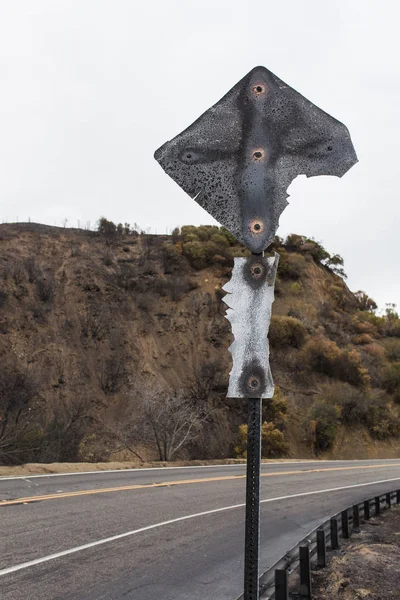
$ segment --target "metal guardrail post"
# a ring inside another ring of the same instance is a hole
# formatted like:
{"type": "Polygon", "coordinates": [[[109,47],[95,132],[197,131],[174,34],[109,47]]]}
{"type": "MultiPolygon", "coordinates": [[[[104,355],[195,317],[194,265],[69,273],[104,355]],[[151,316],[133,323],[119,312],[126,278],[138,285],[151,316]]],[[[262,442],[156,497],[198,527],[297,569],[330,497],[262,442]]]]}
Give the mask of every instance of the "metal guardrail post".
{"type": "Polygon", "coordinates": [[[246,514],[245,545],[244,600],[259,600],[259,556],[260,534],[260,479],[261,457],[261,435],[262,399],[249,398],[248,403],[248,427],[247,450],[246,498],[246,514]]]}
{"type": "Polygon", "coordinates": [[[376,516],[380,515],[381,511],[380,502],[380,496],[376,496],[378,497],[375,497],[375,514],[376,516]]]}
{"type": "Polygon", "coordinates": [[[335,550],[339,548],[338,527],[338,523],[336,518],[331,518],[330,521],[331,546],[331,550],[335,550]]]}
{"type": "Polygon", "coordinates": [[[400,490],[397,490],[396,494],[397,504],[400,504],[400,490]]]}
{"type": "Polygon", "coordinates": [[[322,528],[316,531],[317,539],[317,564],[319,568],[324,568],[326,565],[326,541],[325,530],[322,528]]]}
{"type": "Polygon", "coordinates": [[[275,569],[275,600],[289,600],[288,576],[287,569],[275,569]]]}
{"type": "Polygon", "coordinates": [[[391,509],[391,494],[390,492],[386,494],[386,502],[387,508],[391,509]]]}
{"type": "Polygon", "coordinates": [[[365,502],[364,500],[364,520],[369,520],[370,518],[370,500],[366,500],[365,502]]]}
{"type": "Polygon", "coordinates": [[[357,532],[360,530],[360,517],[359,506],[358,504],[353,506],[353,529],[356,533],[357,532]]]}
{"type": "Polygon", "coordinates": [[[342,532],[342,536],[345,540],[349,538],[349,525],[348,510],[344,510],[346,511],[342,511],[341,516],[342,532]]]}
{"type": "Polygon", "coordinates": [[[311,584],[311,572],[310,553],[308,545],[304,545],[299,547],[300,568],[300,598],[307,600],[311,600],[312,589],[311,584]]]}

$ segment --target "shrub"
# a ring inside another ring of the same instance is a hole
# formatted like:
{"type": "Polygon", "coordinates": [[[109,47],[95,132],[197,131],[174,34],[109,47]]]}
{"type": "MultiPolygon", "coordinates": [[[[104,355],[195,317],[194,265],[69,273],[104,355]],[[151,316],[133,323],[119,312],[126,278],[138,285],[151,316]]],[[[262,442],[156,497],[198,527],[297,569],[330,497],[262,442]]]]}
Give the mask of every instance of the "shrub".
{"type": "Polygon", "coordinates": [[[24,261],[24,266],[27,273],[29,282],[32,283],[41,275],[41,269],[39,265],[38,265],[34,256],[29,256],[31,257],[27,257],[24,261]]]}
{"type": "Polygon", "coordinates": [[[282,251],[280,256],[278,268],[278,272],[279,276],[283,279],[287,279],[298,280],[304,273],[307,267],[307,263],[304,257],[297,253],[289,253],[282,251]]]}
{"type": "Polygon", "coordinates": [[[181,236],[180,229],[181,228],[177,227],[175,228],[174,228],[171,235],[173,244],[174,244],[179,241],[181,236]]]}
{"type": "Polygon", "coordinates": [[[53,299],[56,287],[56,282],[53,275],[49,275],[47,276],[36,280],[36,285],[37,293],[39,297],[42,302],[50,303],[53,299]]]}
{"type": "Polygon", "coordinates": [[[286,248],[290,251],[301,251],[301,250],[304,245],[305,241],[305,237],[301,235],[295,234],[289,234],[286,239],[284,243],[286,248]]]}
{"type": "Polygon", "coordinates": [[[321,337],[315,337],[307,342],[302,351],[302,357],[304,364],[315,371],[323,373],[331,377],[342,380],[357,386],[363,386],[368,384],[370,380],[367,370],[362,366],[360,354],[355,350],[340,349],[335,342],[321,337]]]}
{"type": "Polygon", "coordinates": [[[290,293],[295,296],[299,295],[302,293],[303,289],[303,287],[300,282],[293,282],[290,286],[290,293]]]}
{"type": "Polygon", "coordinates": [[[283,433],[278,429],[275,426],[272,422],[268,422],[264,421],[262,425],[262,441],[261,452],[263,458],[277,458],[288,455],[289,448],[283,433]]]}
{"type": "Polygon", "coordinates": [[[199,241],[199,239],[197,235],[193,233],[187,233],[184,237],[184,242],[188,242],[199,241]]]}
{"type": "Polygon", "coordinates": [[[283,430],[285,426],[287,421],[288,405],[287,400],[280,388],[276,385],[274,395],[272,399],[266,400],[263,404],[263,421],[272,422],[279,430],[283,430]]]}
{"type": "Polygon", "coordinates": [[[211,236],[210,241],[217,245],[219,247],[226,248],[230,245],[226,237],[220,233],[215,233],[211,236]]]}
{"type": "Polygon", "coordinates": [[[373,338],[370,334],[364,333],[354,337],[352,341],[354,345],[360,345],[369,344],[373,343],[374,339],[373,338]]]}
{"type": "Polygon", "coordinates": [[[396,412],[389,402],[383,397],[379,401],[374,404],[370,404],[368,412],[368,416],[367,425],[371,435],[376,438],[382,440],[391,437],[399,435],[400,431],[400,420],[398,412],[396,412]]]}
{"type": "Polygon", "coordinates": [[[365,311],[370,311],[372,312],[377,309],[377,305],[375,301],[371,298],[363,291],[360,290],[354,293],[354,295],[358,302],[360,310],[365,311]]]}
{"type": "MultiPolygon", "coordinates": [[[[262,442],[261,453],[263,458],[277,458],[288,455],[288,445],[284,438],[284,434],[271,422],[264,421],[262,425],[262,442]]],[[[248,427],[245,423],[239,426],[239,442],[235,449],[236,456],[246,458],[247,454],[247,437],[248,427]]]]}
{"type": "Polygon", "coordinates": [[[368,430],[371,436],[381,439],[396,435],[400,432],[400,419],[398,414],[391,405],[390,400],[386,393],[381,390],[359,390],[348,384],[344,383],[334,383],[323,387],[321,401],[335,407],[338,411],[339,416],[342,423],[349,426],[360,425],[364,425],[368,430]]]}
{"type": "Polygon", "coordinates": [[[207,253],[204,244],[199,241],[192,242],[188,242],[183,244],[182,248],[183,254],[187,259],[191,266],[199,270],[207,266],[207,253]]]}
{"type": "Polygon", "coordinates": [[[400,362],[396,362],[391,364],[385,369],[384,376],[384,382],[385,388],[389,393],[393,393],[400,389],[400,362]]]}
{"type": "Polygon", "coordinates": [[[205,268],[211,264],[215,255],[221,254],[221,249],[214,242],[210,241],[201,242],[199,241],[195,241],[191,242],[185,242],[182,247],[183,255],[185,256],[192,267],[199,270],[205,268]]]}
{"type": "Polygon", "coordinates": [[[109,240],[114,239],[117,235],[117,227],[115,223],[106,219],[105,217],[101,217],[98,222],[97,232],[102,236],[109,240]]]}
{"type": "Polygon", "coordinates": [[[164,274],[172,274],[177,272],[181,273],[188,270],[188,263],[186,259],[182,254],[182,249],[176,245],[165,243],[163,246],[163,254],[162,256],[163,260],[164,274]]]}
{"type": "MultiPolygon", "coordinates": [[[[385,358],[385,351],[379,343],[373,342],[374,343],[370,343],[363,346],[363,352],[371,356],[374,361],[380,362],[378,363],[384,362],[385,358]]],[[[400,360],[400,356],[399,354],[399,358],[400,360]]]]}
{"type": "Polygon", "coordinates": [[[314,448],[315,454],[331,449],[334,443],[337,431],[338,413],[336,407],[329,405],[322,401],[317,401],[309,410],[305,424],[309,440],[312,444],[314,448]]]}
{"type": "Polygon", "coordinates": [[[291,346],[296,348],[300,348],[304,344],[307,333],[306,328],[300,320],[289,316],[272,316],[269,331],[269,338],[273,347],[280,347],[291,346]]]}
{"type": "Polygon", "coordinates": [[[221,227],[220,229],[220,233],[225,237],[230,245],[234,245],[236,243],[236,239],[225,227],[221,227]]]}
{"type": "Polygon", "coordinates": [[[392,338],[384,341],[384,346],[386,353],[387,357],[392,361],[400,361],[400,340],[392,338]]]}

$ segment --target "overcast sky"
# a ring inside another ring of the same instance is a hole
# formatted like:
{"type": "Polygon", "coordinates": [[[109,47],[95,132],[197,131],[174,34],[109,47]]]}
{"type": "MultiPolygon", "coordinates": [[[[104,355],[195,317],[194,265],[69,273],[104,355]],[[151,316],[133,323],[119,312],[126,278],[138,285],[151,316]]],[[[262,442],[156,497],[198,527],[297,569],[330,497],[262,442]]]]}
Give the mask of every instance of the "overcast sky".
{"type": "Polygon", "coordinates": [[[266,67],[349,128],[360,162],[341,179],[329,177],[299,178],[290,186],[290,204],[282,214],[279,235],[296,232],[317,238],[329,251],[343,256],[351,290],[365,289],[383,308],[386,302],[400,303],[400,280],[398,276],[400,205],[398,199],[400,120],[400,55],[399,32],[400,4],[395,0],[259,0],[150,0],[0,0],[0,221],[31,221],[61,225],[66,218],[70,227],[95,222],[102,215],[114,221],[135,222],[158,233],[183,225],[215,222],[166,175],[152,157],[155,149],[189,125],[257,64],[266,67]]]}

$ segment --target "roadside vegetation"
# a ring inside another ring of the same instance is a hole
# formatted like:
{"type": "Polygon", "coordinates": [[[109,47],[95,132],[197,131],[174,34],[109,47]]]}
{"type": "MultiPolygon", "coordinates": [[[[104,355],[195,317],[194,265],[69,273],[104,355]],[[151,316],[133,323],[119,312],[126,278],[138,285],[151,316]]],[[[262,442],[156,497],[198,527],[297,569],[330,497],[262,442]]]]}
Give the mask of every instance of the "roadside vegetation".
{"type": "MultiPolygon", "coordinates": [[[[231,328],[224,317],[223,286],[230,277],[234,257],[248,255],[227,230],[216,226],[187,226],[175,229],[171,236],[145,234],[137,224],[116,224],[102,217],[95,232],[28,224],[0,226],[0,453],[1,464],[19,464],[24,462],[138,460],[204,460],[246,456],[246,402],[225,399],[230,365],[231,328]]],[[[345,282],[343,258],[327,251],[319,242],[293,233],[284,240],[278,237],[269,251],[280,253],[273,317],[270,328],[271,364],[277,386],[274,398],[263,403],[263,457],[336,456],[345,451],[340,445],[347,429],[362,431],[365,448],[400,445],[400,319],[394,304],[379,315],[375,302],[364,291],[350,292],[345,282]]]]}

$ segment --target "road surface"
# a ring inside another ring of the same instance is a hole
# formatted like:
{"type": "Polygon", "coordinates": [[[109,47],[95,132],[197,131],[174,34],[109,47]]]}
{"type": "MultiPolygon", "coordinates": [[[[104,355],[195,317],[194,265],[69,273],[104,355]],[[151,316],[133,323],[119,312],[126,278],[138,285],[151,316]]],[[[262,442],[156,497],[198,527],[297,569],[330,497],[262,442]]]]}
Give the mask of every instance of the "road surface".
{"type": "MultiPolygon", "coordinates": [[[[0,478],[0,597],[4,600],[189,600],[235,600],[242,591],[245,481],[245,465],[138,470],[8,478],[0,478]]],[[[321,522],[341,509],[366,498],[400,487],[400,458],[396,460],[287,463],[263,464],[261,484],[261,571],[265,569],[321,522]]]]}

